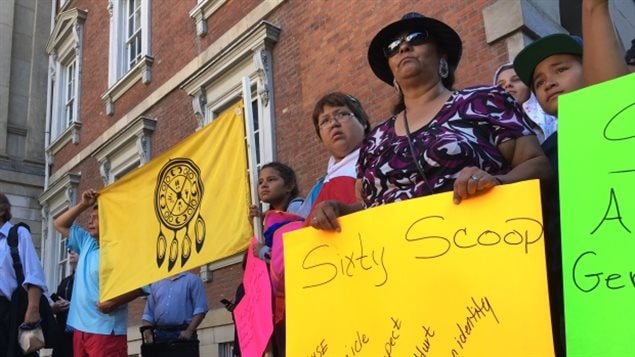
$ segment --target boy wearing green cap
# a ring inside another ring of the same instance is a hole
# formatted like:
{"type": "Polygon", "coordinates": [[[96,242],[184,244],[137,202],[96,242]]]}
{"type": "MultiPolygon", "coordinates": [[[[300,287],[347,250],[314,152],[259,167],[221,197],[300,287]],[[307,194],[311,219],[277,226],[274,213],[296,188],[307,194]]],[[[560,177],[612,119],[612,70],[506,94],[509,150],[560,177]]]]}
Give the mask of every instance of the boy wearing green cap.
{"type": "MultiPolygon", "coordinates": [[[[583,0],[582,13],[582,24],[585,43],[584,49],[580,37],[563,34],[553,34],[535,41],[522,50],[514,60],[514,68],[518,76],[534,93],[540,105],[546,113],[557,117],[559,96],[582,88],[624,75],[629,73],[609,15],[608,0],[583,0]]],[[[557,131],[542,143],[542,147],[551,164],[555,179],[543,187],[543,212],[545,237],[547,244],[547,258],[549,292],[554,342],[557,356],[565,356],[562,273],[558,177],[557,131]]]]}
{"type": "Polygon", "coordinates": [[[629,73],[622,50],[615,34],[608,10],[608,0],[584,0],[582,11],[582,28],[586,45],[583,57],[582,41],[579,37],[562,34],[549,35],[538,40],[525,47],[517,56],[514,61],[514,68],[519,77],[535,94],[544,111],[552,115],[557,115],[557,99],[560,95],[624,75],[629,73]]]}

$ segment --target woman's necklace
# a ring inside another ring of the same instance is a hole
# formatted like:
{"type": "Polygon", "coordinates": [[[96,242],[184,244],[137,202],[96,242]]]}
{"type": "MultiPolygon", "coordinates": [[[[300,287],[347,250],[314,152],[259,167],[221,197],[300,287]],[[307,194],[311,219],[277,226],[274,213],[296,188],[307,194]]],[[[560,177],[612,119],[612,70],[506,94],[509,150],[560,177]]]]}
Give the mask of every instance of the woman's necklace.
{"type": "Polygon", "coordinates": [[[430,192],[434,194],[434,187],[430,185],[430,183],[420,163],[417,159],[415,154],[413,141],[411,138],[408,122],[407,114],[407,110],[408,109],[404,108],[403,115],[404,123],[404,127],[406,132],[406,136],[411,154],[413,161],[415,164],[419,173],[423,179],[430,192]]]}

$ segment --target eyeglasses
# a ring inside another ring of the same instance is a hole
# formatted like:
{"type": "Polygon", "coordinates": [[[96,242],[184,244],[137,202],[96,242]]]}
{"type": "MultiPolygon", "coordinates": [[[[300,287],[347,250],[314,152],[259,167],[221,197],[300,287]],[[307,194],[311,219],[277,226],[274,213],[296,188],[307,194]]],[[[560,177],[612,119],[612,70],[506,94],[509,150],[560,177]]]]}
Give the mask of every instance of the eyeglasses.
{"type": "Polygon", "coordinates": [[[389,43],[384,49],[384,54],[387,59],[391,57],[398,53],[400,46],[405,43],[411,46],[421,45],[431,40],[427,31],[422,32],[413,32],[403,36],[396,38],[389,43]]]}
{"type": "Polygon", "coordinates": [[[353,112],[347,112],[341,111],[343,112],[337,112],[331,115],[325,116],[320,118],[318,122],[319,129],[323,129],[329,127],[330,127],[336,122],[339,124],[346,120],[347,120],[355,116],[353,112]]]}

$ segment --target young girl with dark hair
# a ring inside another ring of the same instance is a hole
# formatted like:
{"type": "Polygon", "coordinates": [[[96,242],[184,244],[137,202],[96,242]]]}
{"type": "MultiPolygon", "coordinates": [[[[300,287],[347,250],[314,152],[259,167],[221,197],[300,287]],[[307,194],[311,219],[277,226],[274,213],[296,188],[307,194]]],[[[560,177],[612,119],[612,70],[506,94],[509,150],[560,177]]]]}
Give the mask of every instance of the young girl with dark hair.
{"type": "Polygon", "coordinates": [[[259,177],[258,184],[258,194],[261,201],[269,204],[271,209],[281,211],[286,211],[292,213],[296,213],[298,208],[304,200],[298,196],[299,192],[295,172],[288,166],[279,162],[271,162],[262,166],[259,177]]]}
{"type": "MultiPolygon", "coordinates": [[[[271,162],[262,166],[260,170],[258,182],[258,194],[260,201],[269,205],[269,210],[265,213],[263,221],[264,231],[264,243],[259,243],[254,246],[254,254],[257,254],[259,258],[268,262],[271,258],[270,254],[272,243],[273,232],[284,223],[289,223],[286,219],[279,223],[272,225],[268,223],[267,216],[269,212],[287,212],[294,215],[290,220],[300,220],[304,217],[298,215],[298,211],[303,202],[302,198],[298,196],[299,191],[296,178],[295,172],[288,166],[279,162],[271,162]]],[[[250,208],[250,223],[255,216],[260,216],[260,208],[253,204],[250,208]]]]}
{"type": "MultiPolygon", "coordinates": [[[[260,201],[269,205],[269,209],[263,214],[263,241],[255,243],[252,253],[268,263],[272,260],[272,252],[274,234],[279,228],[293,222],[301,222],[305,219],[298,212],[304,200],[298,196],[299,191],[295,173],[290,167],[279,162],[272,162],[262,166],[259,173],[258,186],[258,196],[260,201]]],[[[284,338],[285,334],[284,323],[278,323],[274,322],[274,330],[272,338],[274,350],[274,356],[279,357],[284,356],[284,338]]],[[[250,223],[254,217],[261,215],[260,208],[253,204],[250,208],[250,223]]],[[[282,256],[273,258],[274,259],[283,260],[282,256]]]]}

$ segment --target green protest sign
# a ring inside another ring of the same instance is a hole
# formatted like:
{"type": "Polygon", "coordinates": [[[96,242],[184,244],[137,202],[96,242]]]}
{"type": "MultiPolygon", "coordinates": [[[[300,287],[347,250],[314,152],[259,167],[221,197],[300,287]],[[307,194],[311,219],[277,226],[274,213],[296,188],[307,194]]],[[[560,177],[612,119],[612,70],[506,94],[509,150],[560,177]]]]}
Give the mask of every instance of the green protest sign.
{"type": "Polygon", "coordinates": [[[631,324],[635,319],[635,87],[635,73],[578,91],[559,98],[559,160],[564,285],[567,356],[631,356],[635,350],[635,330],[631,324]]]}

